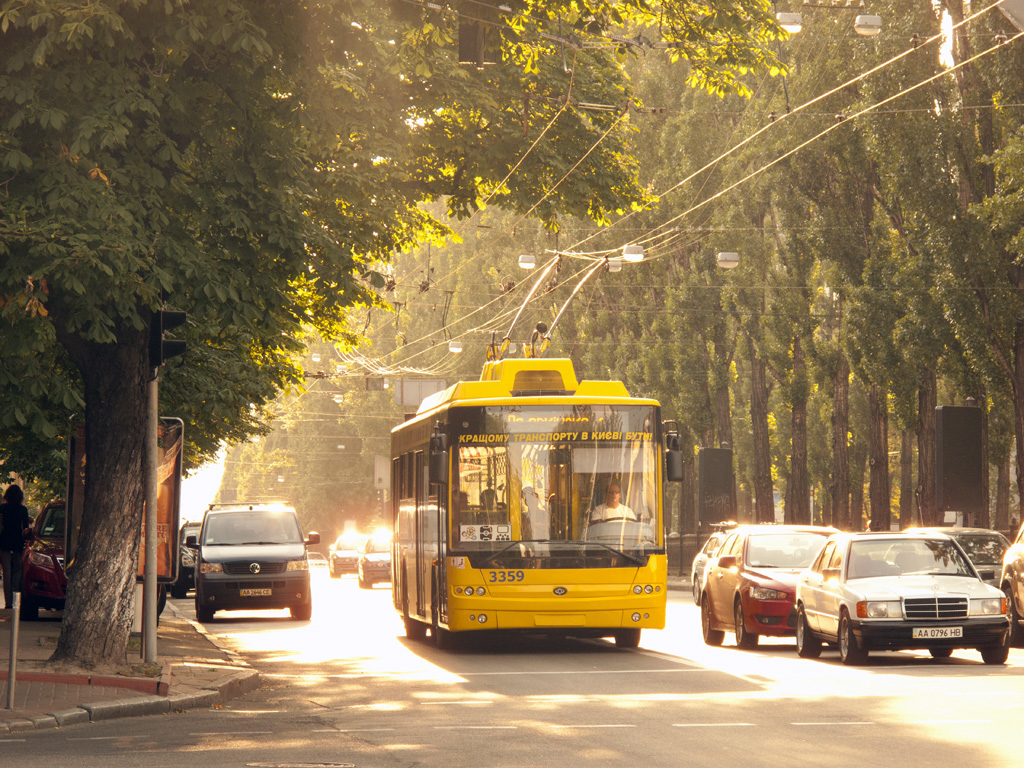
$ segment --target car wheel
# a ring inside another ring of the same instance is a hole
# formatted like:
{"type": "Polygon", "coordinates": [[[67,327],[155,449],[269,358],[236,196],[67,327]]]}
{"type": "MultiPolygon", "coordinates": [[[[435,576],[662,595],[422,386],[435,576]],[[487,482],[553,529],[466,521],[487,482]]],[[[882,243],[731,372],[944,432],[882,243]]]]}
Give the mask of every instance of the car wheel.
{"type": "Polygon", "coordinates": [[[311,619],[312,611],[312,603],[311,602],[297,606],[292,606],[289,608],[290,614],[292,619],[298,621],[308,621],[311,619]]]}
{"type": "Polygon", "coordinates": [[[700,585],[694,577],[692,583],[692,591],[693,601],[695,605],[700,605],[701,596],[701,592],[700,585]]]}
{"type": "Polygon", "coordinates": [[[368,589],[372,588],[372,582],[367,581],[360,575],[358,579],[358,584],[361,589],[368,589]]]}
{"type": "Polygon", "coordinates": [[[20,621],[34,621],[38,620],[39,614],[39,605],[31,598],[23,593],[20,604],[19,617],[20,621]]]}
{"type": "Polygon", "coordinates": [[[1009,644],[1005,642],[979,648],[984,663],[988,665],[1002,665],[1007,661],[1009,650],[1009,644]]]}
{"type": "Polygon", "coordinates": [[[186,582],[176,582],[172,585],[171,592],[172,596],[177,599],[182,599],[187,597],[188,588],[186,582]]]}
{"type": "Polygon", "coordinates": [[[752,649],[757,647],[759,640],[759,636],[755,633],[748,632],[745,627],[745,617],[741,600],[737,597],[734,607],[734,630],[737,647],[744,649],[752,649]]]}
{"type": "Polygon", "coordinates": [[[214,609],[203,606],[197,604],[196,611],[197,620],[201,623],[206,623],[212,621],[214,616],[215,611],[214,609]]]}
{"type": "Polygon", "coordinates": [[[641,635],[641,628],[626,628],[618,630],[613,633],[615,643],[618,648],[638,648],[641,635]]]}
{"type": "Polygon", "coordinates": [[[724,639],[724,631],[713,629],[711,625],[711,615],[710,602],[708,596],[704,594],[701,600],[701,622],[703,638],[705,643],[710,646],[720,646],[724,639]]]}
{"type": "Polygon", "coordinates": [[[930,648],[929,652],[932,657],[936,659],[946,659],[951,657],[953,650],[952,648],[935,647],[937,648],[930,648]]]}
{"type": "Polygon", "coordinates": [[[1008,584],[1003,587],[1008,603],[1008,610],[1010,625],[1009,632],[1008,645],[1016,647],[1024,644],[1024,629],[1020,624],[1020,615],[1016,607],[1012,588],[1008,584]]]}
{"type": "Polygon", "coordinates": [[[813,633],[810,629],[807,621],[806,614],[802,606],[798,610],[796,625],[796,644],[798,656],[802,658],[819,658],[822,651],[822,645],[820,641],[813,633]]]}
{"type": "Polygon", "coordinates": [[[838,635],[840,659],[844,665],[851,666],[863,664],[867,659],[868,653],[857,646],[857,642],[852,630],[852,624],[848,614],[844,611],[841,615],[838,635]]]}

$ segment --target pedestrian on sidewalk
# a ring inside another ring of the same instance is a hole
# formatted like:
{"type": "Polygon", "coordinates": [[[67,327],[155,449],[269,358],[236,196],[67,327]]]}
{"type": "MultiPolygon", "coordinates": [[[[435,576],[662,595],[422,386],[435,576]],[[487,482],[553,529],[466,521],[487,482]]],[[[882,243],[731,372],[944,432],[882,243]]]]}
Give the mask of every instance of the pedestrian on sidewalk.
{"type": "Polygon", "coordinates": [[[13,593],[16,587],[20,592],[22,573],[22,555],[26,541],[31,535],[31,523],[27,508],[23,505],[24,495],[22,490],[18,485],[12,484],[6,490],[3,496],[3,502],[0,506],[0,572],[2,572],[5,609],[13,608],[13,593]]]}

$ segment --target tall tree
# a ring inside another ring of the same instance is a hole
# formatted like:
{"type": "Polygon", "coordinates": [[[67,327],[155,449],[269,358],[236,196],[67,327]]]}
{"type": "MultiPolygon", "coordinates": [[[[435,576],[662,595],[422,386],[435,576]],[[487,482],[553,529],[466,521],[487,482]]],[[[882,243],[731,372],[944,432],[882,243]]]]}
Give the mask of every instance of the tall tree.
{"type": "Polygon", "coordinates": [[[625,149],[627,82],[610,49],[584,49],[577,36],[603,34],[610,23],[662,23],[675,55],[689,59],[693,83],[720,92],[742,90],[737,72],[774,63],[765,45],[777,31],[767,3],[666,4],[514,0],[498,23],[504,66],[469,71],[458,63],[456,40],[461,19],[426,5],[338,0],[295,4],[278,0],[210,0],[201,4],[129,0],[4,0],[0,5],[0,144],[5,189],[0,214],[0,320],[4,341],[4,426],[27,425],[43,440],[58,437],[53,414],[85,406],[88,462],[81,548],[70,578],[67,606],[55,658],[87,664],[124,661],[142,510],[143,399],[150,368],[146,345],[151,317],[165,299],[190,315],[188,360],[163,371],[177,410],[202,431],[189,449],[192,461],[261,428],[258,414],[275,393],[303,378],[293,359],[312,329],[347,344],[356,341],[345,314],[350,307],[376,305],[385,280],[376,267],[419,237],[440,237],[447,229],[418,206],[442,198],[453,216],[469,216],[485,199],[556,224],[564,210],[600,221],[644,197],[625,149]],[[563,14],[574,33],[553,42],[551,32],[563,14]],[[69,361],[67,382],[54,376],[69,361]],[[585,104],[619,106],[594,111],[585,104]]]}

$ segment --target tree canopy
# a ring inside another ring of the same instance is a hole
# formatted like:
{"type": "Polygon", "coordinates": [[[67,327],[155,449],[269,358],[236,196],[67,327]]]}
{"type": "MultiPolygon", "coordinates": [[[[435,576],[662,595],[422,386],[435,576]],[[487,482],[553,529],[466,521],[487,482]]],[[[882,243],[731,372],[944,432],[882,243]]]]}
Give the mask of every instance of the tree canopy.
{"type": "Polygon", "coordinates": [[[764,45],[778,33],[768,2],[601,2],[513,0],[501,10],[481,2],[442,6],[409,1],[325,0],[298,5],[282,0],[96,0],[3,0],[0,6],[0,335],[0,431],[5,468],[56,482],[60,441],[72,413],[85,414],[88,460],[82,547],[72,569],[58,658],[97,663],[124,657],[141,516],[144,391],[150,373],[146,342],[151,315],[165,304],[188,312],[186,356],[163,367],[162,412],[184,417],[192,466],[213,455],[219,445],[262,430],[261,411],[277,393],[301,382],[295,356],[311,332],[351,345],[358,334],[345,323],[349,308],[381,305],[382,269],[392,253],[450,232],[420,204],[440,200],[457,219],[494,204],[540,219],[552,230],[566,213],[599,222],[646,199],[627,148],[633,99],[620,53],[647,49],[639,40],[623,41],[618,24],[658,36],[671,55],[688,60],[690,81],[714,92],[742,92],[741,73],[776,64],[764,45]],[[469,68],[458,62],[459,36],[475,25],[501,37],[499,64],[469,68]]]}

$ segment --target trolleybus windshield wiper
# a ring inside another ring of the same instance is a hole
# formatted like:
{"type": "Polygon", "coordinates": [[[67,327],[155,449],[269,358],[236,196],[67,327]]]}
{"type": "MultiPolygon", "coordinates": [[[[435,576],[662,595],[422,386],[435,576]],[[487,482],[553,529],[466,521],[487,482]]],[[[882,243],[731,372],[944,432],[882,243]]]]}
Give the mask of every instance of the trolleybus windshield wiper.
{"type": "Polygon", "coordinates": [[[542,540],[522,540],[512,542],[496,552],[491,554],[481,563],[480,567],[485,568],[492,564],[501,556],[520,545],[535,544],[570,544],[577,545],[585,549],[590,546],[598,546],[614,554],[622,557],[640,566],[646,565],[644,560],[636,556],[614,548],[604,543],[578,540],[570,541],[542,540]]]}

